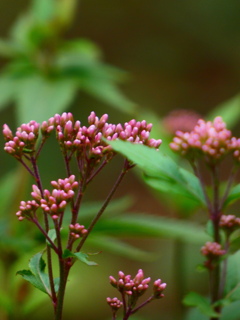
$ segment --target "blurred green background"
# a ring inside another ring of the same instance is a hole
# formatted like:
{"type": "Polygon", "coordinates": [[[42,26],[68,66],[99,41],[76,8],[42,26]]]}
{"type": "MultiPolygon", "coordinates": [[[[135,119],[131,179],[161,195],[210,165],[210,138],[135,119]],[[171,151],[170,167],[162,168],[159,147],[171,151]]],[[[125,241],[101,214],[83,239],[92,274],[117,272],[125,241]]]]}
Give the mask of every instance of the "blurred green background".
{"type": "MultiPolygon", "coordinates": [[[[132,117],[143,118],[147,112],[154,112],[156,124],[160,126],[160,120],[173,110],[178,109],[192,110],[204,116],[220,104],[238,94],[240,79],[240,2],[236,0],[213,0],[209,1],[177,0],[162,1],[156,0],[143,1],[107,0],[85,0],[77,1],[71,20],[61,36],[67,41],[82,38],[90,40],[101,49],[100,60],[125,71],[122,76],[124,81],[117,86],[131,102],[122,111],[119,103],[111,103],[111,98],[103,98],[80,86],[68,102],[66,111],[72,112],[74,116],[84,122],[89,113],[93,110],[98,114],[109,113],[110,122],[124,122],[132,117]],[[134,106],[134,111],[127,113],[128,106],[134,106]]],[[[145,250],[159,252],[159,257],[155,260],[146,262],[118,257],[112,253],[104,252],[95,259],[100,264],[95,269],[77,264],[70,278],[66,300],[65,319],[110,319],[110,312],[104,298],[116,294],[108,283],[108,275],[116,276],[118,271],[135,274],[138,268],[143,268],[147,276],[151,276],[153,280],[160,277],[168,284],[164,300],[155,303],[143,310],[137,319],[183,319],[183,312],[180,301],[183,294],[197,288],[205,293],[207,285],[206,275],[195,273],[195,266],[202,261],[199,252],[199,245],[188,244],[183,247],[171,240],[141,239],[125,239],[145,250]],[[178,258],[181,254],[181,267],[178,258]]],[[[157,215],[177,216],[173,207],[167,209],[169,200],[162,204],[156,195],[143,184],[134,173],[130,173],[125,179],[118,191],[116,197],[121,197],[127,193],[133,196],[134,202],[130,211],[149,213],[157,215]]],[[[32,2],[24,0],[0,0],[0,39],[9,39],[9,31],[20,15],[27,12],[32,2]]],[[[97,179],[91,189],[91,194],[87,196],[87,200],[100,200],[104,198],[112,184],[121,164],[120,158],[97,179]]],[[[61,175],[62,166],[57,166],[59,159],[51,145],[45,150],[42,166],[44,170],[44,184],[54,177],[61,175]]],[[[11,124],[13,128],[21,124],[15,101],[10,100],[1,107],[1,124],[6,122],[11,124]]],[[[46,302],[31,314],[34,319],[52,319],[50,302],[46,302]]],[[[15,161],[1,151],[1,174],[15,167],[15,161]]],[[[3,73],[13,57],[2,55],[0,62],[3,73]]],[[[31,254],[23,256],[20,268],[26,267],[31,254]]],[[[237,125],[233,129],[239,133],[240,108],[239,104],[237,125]]],[[[4,93],[4,88],[0,86],[0,95],[4,93]]],[[[34,109],[34,98],[32,108],[34,109]]]]}

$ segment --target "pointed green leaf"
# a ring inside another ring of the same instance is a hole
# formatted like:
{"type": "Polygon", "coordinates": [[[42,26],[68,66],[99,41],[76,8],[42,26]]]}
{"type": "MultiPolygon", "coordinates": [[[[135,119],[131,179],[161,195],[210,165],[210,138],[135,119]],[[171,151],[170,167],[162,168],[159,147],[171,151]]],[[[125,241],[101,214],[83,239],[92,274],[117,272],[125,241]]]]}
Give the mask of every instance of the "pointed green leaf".
{"type": "Polygon", "coordinates": [[[134,163],[138,165],[145,173],[150,179],[154,179],[159,180],[159,189],[164,190],[164,185],[167,193],[171,188],[171,184],[173,192],[180,192],[183,194],[190,196],[198,201],[205,206],[205,200],[199,181],[192,173],[187,171],[184,169],[179,167],[171,158],[152,148],[142,145],[119,140],[117,141],[107,141],[113,148],[114,150],[119,152],[125,156],[134,163]]]}
{"type": "Polygon", "coordinates": [[[183,301],[184,304],[188,306],[192,306],[196,307],[205,315],[209,317],[219,317],[220,315],[216,312],[214,310],[209,301],[204,297],[194,292],[190,292],[190,293],[186,295],[183,301]]]}
{"type": "MultiPolygon", "coordinates": [[[[55,241],[56,237],[56,230],[55,229],[51,229],[48,231],[48,235],[49,237],[52,241],[53,243],[55,241]]],[[[50,242],[46,239],[47,244],[50,246],[51,246],[50,242]]]]}
{"type": "MultiPolygon", "coordinates": [[[[35,254],[30,260],[29,265],[30,270],[22,270],[17,272],[17,274],[20,274],[24,279],[28,281],[35,287],[41,291],[47,294],[51,297],[51,292],[48,275],[44,272],[45,270],[46,264],[42,258],[42,252],[35,254]]],[[[55,287],[56,292],[58,289],[59,283],[59,279],[54,279],[55,287]]]]}
{"type": "Polygon", "coordinates": [[[224,294],[225,296],[224,298],[230,299],[233,301],[240,300],[240,251],[239,251],[234,254],[228,257],[227,274],[226,278],[224,294]]]}
{"type": "Polygon", "coordinates": [[[66,249],[63,254],[63,258],[65,259],[66,258],[72,257],[76,258],[82,262],[90,266],[95,266],[99,264],[95,263],[97,262],[91,261],[88,260],[89,256],[88,254],[81,252],[72,253],[70,250],[66,249]]]}

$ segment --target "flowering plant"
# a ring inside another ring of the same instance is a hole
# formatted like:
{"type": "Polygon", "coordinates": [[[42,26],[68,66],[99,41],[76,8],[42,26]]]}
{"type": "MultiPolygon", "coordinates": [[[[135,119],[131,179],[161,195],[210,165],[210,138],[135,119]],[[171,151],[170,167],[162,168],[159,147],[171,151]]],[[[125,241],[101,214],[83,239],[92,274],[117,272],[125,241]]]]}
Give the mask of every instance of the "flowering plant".
{"type": "MultiPolygon", "coordinates": [[[[25,167],[35,181],[31,191],[32,200],[22,201],[16,214],[20,221],[26,219],[37,227],[46,239],[46,247],[47,263],[42,258],[44,251],[37,254],[31,259],[29,264],[30,270],[17,271],[23,278],[48,295],[52,302],[56,320],[62,319],[63,301],[69,272],[74,263],[79,260],[89,265],[95,265],[96,263],[88,260],[88,255],[81,250],[89,235],[109,203],[113,195],[127,171],[135,165],[126,158],[120,174],[102,206],[88,227],[79,224],[79,213],[83,196],[89,184],[97,175],[112,159],[117,154],[107,142],[115,140],[125,140],[157,149],[161,145],[161,140],[150,139],[149,134],[153,125],[142,122],[131,120],[123,125],[119,124],[115,125],[107,122],[108,118],[106,114],[99,119],[93,111],[88,118],[89,126],[82,126],[79,120],[75,122],[71,113],[58,114],[41,124],[34,121],[21,125],[14,135],[7,125],[3,125],[3,133],[6,141],[4,149],[25,167]],[[66,178],[51,182],[53,190],[44,189],[42,183],[38,162],[42,149],[53,130],[55,131],[66,169],[66,178]],[[57,256],[59,267],[59,277],[55,278],[52,262],[53,253],[57,256]],[[68,224],[68,234],[66,242],[60,232],[68,224]],[[66,223],[65,214],[68,205],[71,209],[71,215],[66,223]],[[72,163],[75,159],[77,169],[75,175],[72,163]],[[48,274],[44,271],[47,264],[48,274]]],[[[160,284],[155,283],[155,297],[160,284]]],[[[138,275],[139,281],[142,276],[138,275]]]]}

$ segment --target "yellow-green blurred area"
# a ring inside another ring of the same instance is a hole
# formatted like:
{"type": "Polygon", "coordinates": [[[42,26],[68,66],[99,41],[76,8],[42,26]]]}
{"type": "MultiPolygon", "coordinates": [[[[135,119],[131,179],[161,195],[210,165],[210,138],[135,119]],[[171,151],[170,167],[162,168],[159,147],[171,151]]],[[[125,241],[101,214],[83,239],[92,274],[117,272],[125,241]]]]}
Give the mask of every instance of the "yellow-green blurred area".
{"type": "MultiPolygon", "coordinates": [[[[94,110],[98,116],[108,112],[110,122],[115,123],[128,121],[134,117],[154,121],[154,138],[160,138],[162,119],[175,109],[186,109],[207,117],[217,106],[239,94],[240,72],[240,2],[236,0],[170,0],[166,1],[156,0],[141,1],[137,0],[61,0],[67,7],[71,3],[74,8],[64,21],[62,29],[55,26],[59,23],[53,19],[50,23],[44,12],[40,16],[41,28],[33,31],[33,37],[21,42],[21,29],[15,37],[20,42],[7,45],[0,43],[0,63],[2,70],[0,74],[0,113],[1,124],[8,123],[13,129],[21,124],[21,120],[36,115],[35,121],[42,121],[42,114],[53,116],[59,105],[66,105],[65,111],[72,112],[75,118],[86,124],[88,115],[94,110]],[[84,73],[78,80],[73,68],[63,69],[65,49],[62,41],[73,41],[80,38],[92,41],[81,47],[81,54],[86,60],[81,67],[84,73]],[[1,75],[10,72],[13,90],[17,86],[16,92],[10,92],[9,85],[5,88],[1,75]],[[48,26],[47,32],[57,27],[58,36],[53,32],[53,42],[49,33],[41,39],[45,19],[48,26]],[[111,73],[97,62],[116,67],[111,73]],[[111,80],[125,98],[119,97],[112,87],[111,80]],[[52,70],[51,65],[59,57],[56,69],[52,70]],[[51,97],[55,98],[53,112],[51,108],[51,97]],[[49,77],[50,70],[49,86],[42,80],[49,77]],[[1,95],[6,97],[6,103],[2,103],[1,95]],[[60,57],[55,53],[61,47],[60,57]],[[94,67],[98,68],[95,76],[94,67]],[[44,105],[45,98],[49,105],[44,105]]],[[[196,272],[196,266],[204,261],[199,252],[201,241],[179,241],[170,236],[162,237],[132,237],[128,235],[120,239],[151,254],[134,259],[103,248],[97,243],[84,247],[85,252],[102,252],[92,258],[99,265],[90,267],[79,262],[74,266],[68,282],[64,312],[64,319],[111,320],[110,309],[106,302],[106,297],[119,295],[109,284],[108,275],[116,276],[119,270],[134,276],[141,267],[152,280],[160,278],[168,284],[164,299],[152,303],[137,314],[132,320],[183,320],[186,312],[181,303],[185,293],[195,290],[204,294],[208,291],[207,274],[196,272]]],[[[129,208],[124,208],[125,212],[151,214],[157,216],[173,217],[182,220],[189,215],[179,211],[175,203],[176,195],[162,195],[147,187],[141,178],[142,173],[135,169],[126,176],[113,199],[119,199],[127,195],[132,199],[129,208]]],[[[6,173],[16,170],[9,179],[16,179],[16,189],[9,204],[0,205],[8,210],[0,213],[4,220],[11,220],[11,226],[7,223],[8,232],[13,238],[21,237],[27,241],[31,238],[33,225],[26,221],[18,222],[15,216],[20,200],[28,200],[31,181],[17,166],[17,161],[0,150],[1,158],[0,172],[2,179],[6,180],[6,173]]],[[[14,244],[2,241],[0,294],[6,297],[0,299],[0,306],[8,304],[7,311],[20,306],[31,287],[25,288],[21,276],[14,276],[19,269],[26,269],[31,256],[42,248],[38,246],[20,254],[9,275],[8,270],[12,255],[14,244]],[[9,303],[7,293],[17,296],[18,306],[9,303]]],[[[6,40],[11,38],[12,27],[20,16],[27,13],[31,5],[40,1],[14,0],[0,0],[0,39],[6,40]]],[[[61,155],[52,137],[45,147],[39,160],[44,187],[49,187],[51,180],[61,178],[65,173],[61,155]]],[[[106,197],[121,168],[122,159],[119,155],[95,180],[86,194],[85,202],[100,201],[106,197]]],[[[5,311],[0,312],[2,320],[53,319],[51,302],[47,298],[38,304],[26,316],[10,318],[5,311]]],[[[235,106],[233,133],[239,134],[240,103],[235,106]]],[[[189,218],[203,225],[207,219],[206,213],[200,212],[189,218]]],[[[33,288],[33,304],[45,294],[33,288]]],[[[5,141],[1,138],[2,150],[5,141]]],[[[164,151],[168,147],[163,141],[164,151]]]]}

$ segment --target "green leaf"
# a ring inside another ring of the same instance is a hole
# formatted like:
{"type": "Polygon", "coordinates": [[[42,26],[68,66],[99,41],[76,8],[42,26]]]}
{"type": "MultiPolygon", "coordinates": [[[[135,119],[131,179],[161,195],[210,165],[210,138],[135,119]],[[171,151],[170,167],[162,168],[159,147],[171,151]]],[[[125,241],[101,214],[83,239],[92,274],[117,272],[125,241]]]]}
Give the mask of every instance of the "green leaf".
{"type": "Polygon", "coordinates": [[[228,257],[228,263],[226,280],[225,285],[224,294],[224,298],[230,299],[233,301],[240,300],[240,251],[239,251],[234,254],[228,257]]]}
{"type": "MultiPolygon", "coordinates": [[[[203,205],[205,205],[205,199],[198,179],[191,173],[184,169],[179,167],[171,158],[152,148],[142,145],[119,140],[117,141],[106,141],[111,145],[115,151],[119,152],[125,156],[134,163],[138,165],[145,173],[151,179],[156,179],[154,186],[158,185],[159,189],[166,192],[172,191],[193,198],[198,201],[203,205]]],[[[151,184],[153,185],[153,180],[151,180],[151,184]]]]}
{"type": "MultiPolygon", "coordinates": [[[[20,274],[23,278],[29,282],[35,287],[41,291],[47,294],[51,297],[51,292],[48,275],[44,272],[46,265],[46,264],[42,258],[42,252],[35,254],[30,260],[29,265],[30,270],[22,270],[17,272],[17,274],[20,274]]],[[[56,293],[58,291],[59,283],[59,279],[57,278],[54,281],[56,293]]]]}
{"type": "Polygon", "coordinates": [[[140,261],[154,261],[158,255],[156,253],[144,251],[136,247],[112,237],[103,235],[100,233],[96,232],[90,235],[88,239],[88,245],[90,245],[96,247],[100,250],[104,250],[112,253],[132,259],[140,261]]]}
{"type": "Polygon", "coordinates": [[[223,308],[222,313],[221,320],[239,320],[240,318],[240,301],[236,301],[227,306],[223,308]]]}
{"type": "Polygon", "coordinates": [[[194,292],[190,292],[190,293],[186,295],[183,301],[184,304],[188,306],[192,306],[196,307],[205,315],[209,317],[219,317],[220,315],[216,312],[214,310],[209,301],[204,297],[194,292]]]}
{"type": "Polygon", "coordinates": [[[222,103],[218,106],[209,114],[208,114],[207,118],[211,120],[217,116],[221,116],[223,118],[224,122],[226,122],[228,127],[231,128],[235,126],[238,122],[240,118],[240,111],[239,113],[240,107],[240,95],[238,94],[229,100],[222,103]]]}
{"type": "Polygon", "coordinates": [[[178,220],[165,217],[161,217],[141,214],[123,214],[120,216],[104,219],[104,217],[100,220],[98,222],[94,228],[95,232],[100,232],[105,235],[118,236],[128,236],[151,237],[158,237],[165,238],[178,239],[184,242],[191,243],[201,244],[211,239],[205,234],[204,228],[191,222],[178,220]]]}
{"type": "Polygon", "coordinates": [[[52,0],[33,0],[33,2],[31,8],[31,15],[33,16],[35,23],[38,22],[39,22],[43,23],[48,21],[53,18],[56,12],[56,1],[52,0]]]}
{"type": "Polygon", "coordinates": [[[91,261],[88,260],[89,256],[88,254],[81,252],[72,253],[70,250],[66,249],[63,254],[63,258],[73,257],[76,258],[82,262],[90,266],[95,266],[99,264],[95,263],[97,262],[91,261]]]}
{"type": "Polygon", "coordinates": [[[51,81],[45,78],[35,75],[22,80],[18,87],[17,94],[17,107],[18,119],[20,123],[24,123],[34,119],[39,122],[46,120],[51,117],[56,113],[60,113],[67,107],[68,107],[74,96],[76,89],[76,85],[74,81],[66,80],[53,80],[51,81]]]}
{"type": "Polygon", "coordinates": [[[224,204],[225,208],[226,207],[230,204],[231,204],[236,201],[240,199],[240,184],[238,184],[232,188],[224,204]]]}

